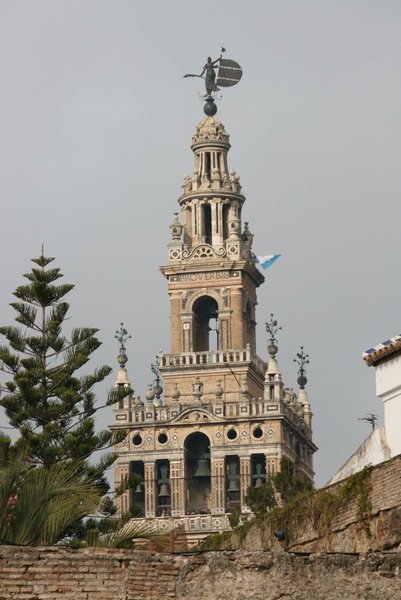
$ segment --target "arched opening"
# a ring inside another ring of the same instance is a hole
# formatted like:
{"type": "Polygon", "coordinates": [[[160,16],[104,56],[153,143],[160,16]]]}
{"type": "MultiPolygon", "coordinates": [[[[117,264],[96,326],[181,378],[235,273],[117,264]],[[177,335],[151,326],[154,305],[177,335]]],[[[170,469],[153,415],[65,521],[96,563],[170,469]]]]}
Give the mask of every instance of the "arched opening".
{"type": "Polygon", "coordinates": [[[194,331],[194,348],[195,352],[200,351],[219,350],[219,330],[218,307],[217,301],[210,297],[206,296],[198,299],[193,306],[195,324],[194,331]]]}
{"type": "Polygon", "coordinates": [[[225,460],[226,468],[226,488],[227,496],[226,509],[230,510],[234,507],[240,504],[240,463],[239,458],[236,454],[232,456],[226,456],[225,460]]]}
{"type": "Polygon", "coordinates": [[[169,461],[165,459],[156,461],[157,469],[157,507],[156,516],[170,516],[171,503],[170,480],[170,468],[169,461]]]}
{"type": "Polygon", "coordinates": [[[209,438],[204,434],[197,432],[188,436],[185,442],[187,493],[186,514],[206,514],[210,513],[211,499],[211,480],[210,459],[209,438]]]}
{"type": "Polygon", "coordinates": [[[230,206],[229,204],[225,204],[224,206],[223,204],[223,240],[227,240],[229,236],[228,225],[229,212],[230,206]]]}
{"type": "Polygon", "coordinates": [[[266,480],[266,460],[265,455],[261,454],[253,454],[251,457],[251,469],[252,477],[251,475],[252,486],[257,488],[261,486],[266,480]]]}
{"type": "Polygon", "coordinates": [[[202,241],[208,244],[212,244],[212,225],[211,208],[210,204],[204,204],[203,207],[203,222],[202,241]]]}
{"type": "Polygon", "coordinates": [[[129,501],[129,509],[133,517],[141,517],[145,515],[145,494],[144,471],[144,465],[143,461],[130,461],[130,474],[135,475],[134,480],[134,487],[130,488],[129,501]]]}

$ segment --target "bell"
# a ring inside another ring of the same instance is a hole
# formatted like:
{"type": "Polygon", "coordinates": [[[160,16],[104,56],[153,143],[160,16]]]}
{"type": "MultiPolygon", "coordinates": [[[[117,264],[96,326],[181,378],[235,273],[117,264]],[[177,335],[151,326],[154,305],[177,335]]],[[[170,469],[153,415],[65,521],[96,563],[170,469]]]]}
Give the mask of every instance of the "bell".
{"type": "Polygon", "coordinates": [[[236,480],[232,479],[230,482],[228,490],[228,492],[238,492],[239,490],[238,482],[236,480]]]}
{"type": "Polygon", "coordinates": [[[261,478],[257,478],[259,479],[256,479],[256,482],[254,487],[256,488],[260,488],[263,484],[263,482],[261,478]]]}
{"type": "Polygon", "coordinates": [[[169,485],[167,484],[161,484],[160,489],[160,493],[159,491],[158,497],[166,497],[171,495],[169,489],[169,485]]]}
{"type": "Polygon", "coordinates": [[[140,483],[139,483],[136,488],[135,490],[135,494],[139,494],[143,493],[142,485],[144,484],[140,483]]]}
{"type": "Polygon", "coordinates": [[[199,459],[197,464],[197,468],[194,476],[195,478],[206,477],[210,477],[211,475],[210,469],[209,467],[208,460],[206,459],[199,459]]]}

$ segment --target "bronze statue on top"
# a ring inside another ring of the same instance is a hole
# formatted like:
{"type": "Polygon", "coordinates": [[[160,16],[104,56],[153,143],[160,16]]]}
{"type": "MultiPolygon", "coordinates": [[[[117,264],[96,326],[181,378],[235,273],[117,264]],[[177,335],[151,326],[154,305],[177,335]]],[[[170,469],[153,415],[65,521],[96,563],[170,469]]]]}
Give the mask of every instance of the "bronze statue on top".
{"type": "Polygon", "coordinates": [[[222,46],[220,57],[213,61],[209,56],[200,75],[194,74],[188,74],[184,75],[185,78],[192,77],[199,77],[205,79],[205,85],[206,91],[204,112],[211,117],[217,112],[217,108],[214,102],[213,93],[220,91],[220,87],[229,87],[234,85],[239,82],[242,76],[242,70],[239,64],[234,61],[222,58],[225,49],[222,46]],[[218,70],[216,79],[216,70],[218,70]]]}

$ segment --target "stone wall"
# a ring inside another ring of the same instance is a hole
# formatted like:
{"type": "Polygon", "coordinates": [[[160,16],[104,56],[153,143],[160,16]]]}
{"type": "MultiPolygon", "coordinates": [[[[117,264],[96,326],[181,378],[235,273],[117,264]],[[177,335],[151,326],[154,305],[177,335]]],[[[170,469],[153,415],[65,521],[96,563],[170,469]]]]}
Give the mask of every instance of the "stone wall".
{"type": "Polygon", "coordinates": [[[65,600],[69,599],[80,600],[135,600],[141,598],[156,600],[163,598],[176,598],[175,589],[175,582],[180,564],[180,559],[170,554],[158,554],[138,551],[109,549],[74,549],[51,547],[28,547],[0,546],[0,600],[65,600]]]}
{"type": "Polygon", "coordinates": [[[264,552],[230,551],[199,553],[185,556],[126,550],[111,550],[11,547],[2,546],[0,550],[0,600],[160,600],[164,599],[207,600],[279,600],[351,600],[355,599],[376,600],[401,600],[401,553],[377,553],[366,555],[336,555],[318,554],[304,555],[264,552]]]}
{"type": "MultiPolygon", "coordinates": [[[[271,538],[271,532],[254,528],[249,532],[242,549],[182,555],[129,550],[75,549],[51,547],[34,548],[11,546],[0,546],[0,600],[151,600],[170,599],[201,600],[242,600],[248,598],[255,600],[351,600],[357,598],[367,600],[401,600],[401,551],[382,552],[399,549],[401,542],[401,455],[375,468],[370,476],[372,487],[370,498],[372,505],[369,538],[356,517],[356,507],[352,502],[334,519],[330,531],[322,535],[306,522],[301,525],[292,540],[281,542],[271,538]]],[[[328,488],[334,493],[341,483],[328,488]]],[[[239,542],[233,536],[231,543],[239,542]]]]}
{"type": "MultiPolygon", "coordinates": [[[[371,472],[370,479],[371,490],[369,494],[371,509],[369,518],[365,524],[361,523],[357,515],[357,504],[354,498],[342,505],[340,510],[333,518],[328,528],[324,531],[318,529],[311,518],[306,517],[287,524],[292,534],[282,542],[278,542],[274,536],[274,532],[267,518],[265,526],[252,526],[245,538],[241,540],[238,535],[232,534],[231,539],[224,544],[225,547],[246,549],[303,551],[310,552],[359,552],[382,551],[396,549],[401,545],[401,455],[375,467],[371,472]]],[[[345,481],[328,486],[325,490],[336,494],[345,481]]],[[[287,526],[283,525],[284,531],[287,526]]]]}

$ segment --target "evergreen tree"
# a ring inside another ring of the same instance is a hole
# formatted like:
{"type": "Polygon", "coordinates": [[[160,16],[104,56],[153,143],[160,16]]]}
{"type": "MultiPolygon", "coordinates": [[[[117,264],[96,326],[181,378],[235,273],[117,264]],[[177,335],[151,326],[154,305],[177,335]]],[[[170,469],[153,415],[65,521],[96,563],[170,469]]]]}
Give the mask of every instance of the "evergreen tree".
{"type": "Polygon", "coordinates": [[[281,499],[283,505],[287,504],[292,498],[302,493],[308,492],[313,490],[313,484],[306,476],[296,473],[294,463],[284,456],[280,462],[280,471],[272,477],[274,486],[281,499]]]}
{"type": "Polygon", "coordinates": [[[277,505],[275,494],[275,489],[271,478],[269,477],[260,487],[256,488],[252,486],[248,488],[245,500],[246,505],[249,506],[257,519],[263,519],[267,511],[273,508],[277,505]]]}
{"type": "Polygon", "coordinates": [[[298,495],[306,492],[310,492],[314,489],[313,484],[306,476],[295,473],[295,465],[287,457],[282,457],[280,461],[280,471],[273,475],[268,476],[266,480],[260,487],[256,488],[252,486],[248,488],[245,498],[245,503],[250,507],[256,518],[261,519],[270,510],[277,505],[277,498],[283,506],[298,495]]]}
{"type": "MultiPolygon", "coordinates": [[[[84,366],[101,343],[96,337],[97,329],[89,328],[73,329],[69,338],[65,337],[62,330],[70,305],[63,299],[73,289],[74,285],[56,282],[63,277],[58,268],[48,267],[55,259],[42,256],[33,260],[36,266],[24,276],[29,282],[17,288],[13,295],[19,300],[10,304],[17,312],[16,321],[23,327],[11,326],[0,327],[0,334],[4,335],[9,345],[0,347],[0,368],[10,379],[0,388],[3,392],[0,401],[12,426],[19,430],[20,437],[11,449],[3,439],[0,447],[9,452],[22,450],[31,462],[47,469],[61,461],[76,463],[80,473],[84,472],[105,491],[109,488],[103,472],[115,461],[115,455],[111,452],[102,455],[97,464],[90,464],[88,460],[94,452],[108,448],[124,439],[125,432],[121,432],[117,438],[109,431],[95,432],[96,397],[93,390],[95,384],[102,382],[112,369],[107,366],[100,367],[91,375],[77,375],[78,371],[84,366]]],[[[113,390],[108,395],[105,405],[110,405],[118,400],[121,392],[113,390]]],[[[124,396],[130,391],[124,390],[124,396]]]]}

